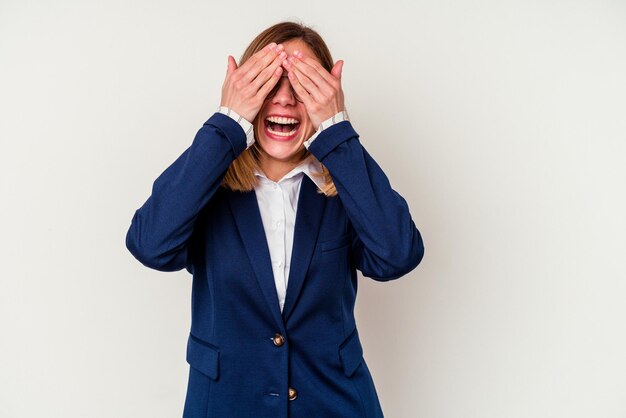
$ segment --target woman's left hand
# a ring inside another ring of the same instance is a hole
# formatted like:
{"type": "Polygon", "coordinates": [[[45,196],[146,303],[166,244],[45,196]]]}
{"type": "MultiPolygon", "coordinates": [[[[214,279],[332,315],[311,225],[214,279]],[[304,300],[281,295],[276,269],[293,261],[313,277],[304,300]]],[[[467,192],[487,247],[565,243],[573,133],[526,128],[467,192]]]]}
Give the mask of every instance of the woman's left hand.
{"type": "Polygon", "coordinates": [[[344,96],[341,84],[341,76],[344,60],[339,60],[333,67],[330,73],[315,59],[304,55],[301,51],[295,51],[282,65],[287,69],[289,79],[291,84],[305,106],[313,127],[317,130],[320,124],[327,119],[344,110],[344,96]]]}

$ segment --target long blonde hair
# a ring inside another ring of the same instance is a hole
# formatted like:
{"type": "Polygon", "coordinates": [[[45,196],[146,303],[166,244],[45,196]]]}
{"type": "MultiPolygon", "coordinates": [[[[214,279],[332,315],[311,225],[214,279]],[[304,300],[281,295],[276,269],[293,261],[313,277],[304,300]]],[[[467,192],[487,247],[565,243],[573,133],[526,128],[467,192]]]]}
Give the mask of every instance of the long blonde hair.
{"type": "MultiPolygon", "coordinates": [[[[253,55],[271,42],[282,43],[294,39],[299,39],[309,46],[325,69],[330,72],[333,66],[333,59],[325,42],[315,30],[302,24],[290,21],[286,21],[275,24],[261,32],[248,46],[239,61],[238,67],[244,63],[253,55]]],[[[221,186],[238,191],[252,191],[257,184],[258,180],[254,173],[259,167],[259,146],[257,141],[253,145],[246,149],[231,163],[222,181],[221,186]]],[[[322,172],[318,174],[325,179],[322,189],[318,189],[318,193],[323,193],[327,196],[336,196],[337,192],[328,170],[321,162],[322,172]]],[[[316,159],[306,148],[301,162],[308,158],[316,159]]],[[[255,138],[258,134],[257,130],[259,114],[253,120],[255,138]]]]}

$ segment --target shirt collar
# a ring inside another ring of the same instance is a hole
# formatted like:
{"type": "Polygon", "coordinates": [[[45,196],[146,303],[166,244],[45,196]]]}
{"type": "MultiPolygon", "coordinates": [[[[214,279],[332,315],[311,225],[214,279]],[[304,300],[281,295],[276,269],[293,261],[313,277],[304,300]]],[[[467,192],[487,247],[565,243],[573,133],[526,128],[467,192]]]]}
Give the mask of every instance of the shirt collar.
{"type": "MultiPolygon", "coordinates": [[[[301,173],[305,174],[322,190],[324,190],[325,184],[325,176],[320,176],[316,177],[311,173],[320,173],[323,171],[321,163],[316,159],[311,156],[309,156],[281,178],[277,183],[279,183],[289,179],[295,179],[301,173]]],[[[268,181],[273,182],[272,180],[268,179],[264,173],[260,169],[256,169],[254,174],[268,181]]]]}

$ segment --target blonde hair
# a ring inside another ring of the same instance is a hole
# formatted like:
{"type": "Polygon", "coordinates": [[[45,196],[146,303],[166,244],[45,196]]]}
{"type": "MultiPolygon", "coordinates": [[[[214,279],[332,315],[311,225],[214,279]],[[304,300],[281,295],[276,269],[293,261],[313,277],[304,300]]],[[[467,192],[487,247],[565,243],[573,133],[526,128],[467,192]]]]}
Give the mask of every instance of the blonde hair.
{"type": "MultiPolygon", "coordinates": [[[[253,55],[271,42],[282,43],[294,39],[299,39],[309,46],[325,69],[330,72],[333,66],[333,60],[327,45],[316,31],[302,24],[290,21],[278,23],[264,30],[249,44],[239,61],[238,66],[242,65],[253,55]]],[[[220,185],[235,191],[252,191],[259,181],[254,172],[259,169],[259,146],[257,141],[253,145],[246,149],[231,163],[220,185]]],[[[317,191],[331,197],[338,194],[327,167],[320,163],[322,168],[322,173],[311,173],[315,176],[325,177],[324,185],[317,191]]],[[[309,158],[314,159],[316,158],[305,148],[301,162],[309,158]]],[[[253,120],[255,138],[258,134],[259,115],[253,120]]]]}

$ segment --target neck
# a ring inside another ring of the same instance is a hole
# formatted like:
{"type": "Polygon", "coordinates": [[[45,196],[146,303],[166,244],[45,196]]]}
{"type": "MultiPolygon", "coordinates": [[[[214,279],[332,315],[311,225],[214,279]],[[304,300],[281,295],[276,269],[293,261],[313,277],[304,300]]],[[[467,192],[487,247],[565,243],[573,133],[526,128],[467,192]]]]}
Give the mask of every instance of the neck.
{"type": "Polygon", "coordinates": [[[267,178],[273,181],[277,182],[285,175],[302,162],[306,149],[302,153],[295,155],[293,159],[283,161],[275,159],[263,152],[260,153],[259,158],[259,166],[267,178]]]}

